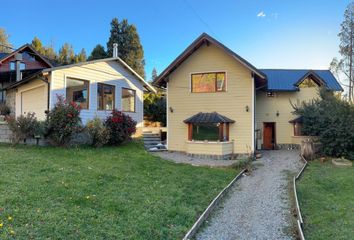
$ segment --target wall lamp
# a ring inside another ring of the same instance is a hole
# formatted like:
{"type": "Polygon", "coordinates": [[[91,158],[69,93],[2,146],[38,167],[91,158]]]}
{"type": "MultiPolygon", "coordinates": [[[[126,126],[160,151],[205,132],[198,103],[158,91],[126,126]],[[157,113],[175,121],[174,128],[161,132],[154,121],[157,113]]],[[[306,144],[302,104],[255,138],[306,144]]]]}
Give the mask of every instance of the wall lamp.
{"type": "Polygon", "coordinates": [[[174,111],[172,107],[169,107],[170,112],[173,113],[173,111],[174,111]]]}
{"type": "Polygon", "coordinates": [[[245,110],[247,112],[249,112],[249,107],[250,106],[246,105],[245,110]]]}
{"type": "Polygon", "coordinates": [[[278,117],[279,117],[280,114],[278,110],[276,113],[277,118],[278,117]]]}

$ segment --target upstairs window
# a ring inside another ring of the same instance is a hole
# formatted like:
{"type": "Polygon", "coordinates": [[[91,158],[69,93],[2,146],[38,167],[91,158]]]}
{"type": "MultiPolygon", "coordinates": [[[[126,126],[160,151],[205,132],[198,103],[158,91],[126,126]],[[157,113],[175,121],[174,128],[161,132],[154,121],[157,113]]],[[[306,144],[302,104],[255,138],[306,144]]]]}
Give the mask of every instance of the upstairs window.
{"type": "Polygon", "coordinates": [[[135,90],[130,89],[126,88],[122,88],[122,111],[127,112],[135,112],[135,100],[136,94],[135,90]]]}
{"type": "Polygon", "coordinates": [[[226,90],[226,73],[224,72],[214,72],[210,73],[204,73],[192,74],[191,77],[191,91],[194,93],[200,93],[221,92],[225,92],[226,90]]]}
{"type": "Polygon", "coordinates": [[[115,106],[114,107],[115,97],[115,87],[116,86],[99,83],[98,82],[97,93],[97,100],[98,110],[113,110],[115,106]]]}
{"type": "Polygon", "coordinates": [[[74,102],[78,105],[80,105],[82,109],[88,109],[89,103],[89,81],[82,80],[70,78],[67,78],[66,83],[66,98],[68,102],[74,102]]]}
{"type": "MultiPolygon", "coordinates": [[[[12,61],[11,63],[10,61],[10,71],[12,71],[16,70],[16,62],[12,61]]],[[[25,70],[26,68],[26,64],[21,62],[20,65],[20,70],[25,70]]]]}

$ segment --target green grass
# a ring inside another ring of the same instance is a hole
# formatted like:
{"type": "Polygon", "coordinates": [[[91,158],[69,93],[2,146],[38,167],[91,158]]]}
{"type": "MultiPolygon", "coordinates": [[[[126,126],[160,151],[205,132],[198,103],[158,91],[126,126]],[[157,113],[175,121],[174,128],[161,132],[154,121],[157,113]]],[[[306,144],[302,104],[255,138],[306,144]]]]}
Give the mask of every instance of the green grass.
{"type": "Polygon", "coordinates": [[[306,239],[319,239],[323,240],[328,239],[353,239],[354,233],[354,168],[342,168],[334,167],[329,161],[322,164],[316,161],[309,164],[297,186],[300,206],[304,220],[305,231],[304,232],[306,239]]]}
{"type": "Polygon", "coordinates": [[[17,239],[180,239],[191,226],[200,214],[217,194],[237,173],[232,169],[216,169],[178,164],[172,163],[146,153],[140,143],[130,143],[117,148],[109,147],[97,149],[88,148],[68,149],[45,147],[38,147],[20,146],[13,148],[8,145],[0,145],[0,223],[4,223],[0,230],[0,239],[8,239],[13,237],[17,239]],[[14,231],[11,236],[10,230],[14,231]],[[11,216],[12,220],[7,219],[11,216]]]}

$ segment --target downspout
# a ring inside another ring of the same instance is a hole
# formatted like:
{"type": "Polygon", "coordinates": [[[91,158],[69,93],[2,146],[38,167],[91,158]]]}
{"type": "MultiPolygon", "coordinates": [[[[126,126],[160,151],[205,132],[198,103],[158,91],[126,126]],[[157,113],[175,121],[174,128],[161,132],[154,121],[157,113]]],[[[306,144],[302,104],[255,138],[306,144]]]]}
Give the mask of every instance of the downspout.
{"type": "Polygon", "coordinates": [[[47,76],[48,76],[48,74],[44,75],[44,74],[42,75],[47,77],[42,77],[38,75],[38,78],[47,84],[47,106],[46,115],[49,112],[50,108],[50,83],[47,76]]]}

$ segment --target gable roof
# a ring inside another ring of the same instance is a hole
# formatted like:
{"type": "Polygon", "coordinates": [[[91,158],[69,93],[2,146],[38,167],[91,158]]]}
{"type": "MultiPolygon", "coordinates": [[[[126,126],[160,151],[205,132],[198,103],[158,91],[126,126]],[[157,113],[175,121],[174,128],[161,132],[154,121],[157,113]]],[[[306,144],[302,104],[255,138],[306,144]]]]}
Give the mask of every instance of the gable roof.
{"type": "Polygon", "coordinates": [[[48,67],[53,67],[52,63],[48,61],[45,57],[40,54],[29,44],[26,44],[24,45],[12,52],[5,55],[4,54],[2,58],[0,55],[0,64],[9,58],[20,52],[25,51],[23,50],[28,49],[36,55],[36,57],[40,58],[42,61],[46,63],[48,67]]]}
{"type": "Polygon", "coordinates": [[[205,33],[203,33],[184,50],[166,69],[155,79],[153,84],[159,86],[165,86],[167,81],[168,76],[176,69],[191,55],[199,48],[204,44],[213,44],[218,47],[225,51],[228,55],[232,57],[243,65],[256,75],[263,79],[266,77],[265,74],[260,71],[250,63],[218,41],[209,35],[205,33]]]}
{"type": "Polygon", "coordinates": [[[330,90],[337,91],[343,91],[343,89],[331,72],[330,70],[318,70],[296,69],[259,69],[267,76],[267,90],[272,91],[298,91],[298,85],[306,78],[311,76],[312,77],[321,83],[325,86],[330,90]]]}
{"type": "Polygon", "coordinates": [[[147,90],[155,93],[157,91],[148,83],[137,73],[128,65],[121,59],[118,57],[115,58],[113,57],[111,58],[107,58],[89,61],[72,64],[55,67],[48,68],[44,69],[39,72],[35,73],[34,76],[30,76],[7,87],[7,89],[10,89],[18,86],[32,80],[34,77],[39,75],[40,74],[57,70],[64,69],[72,67],[101,62],[116,61],[133,74],[136,78],[143,83],[143,85],[147,90]]]}

